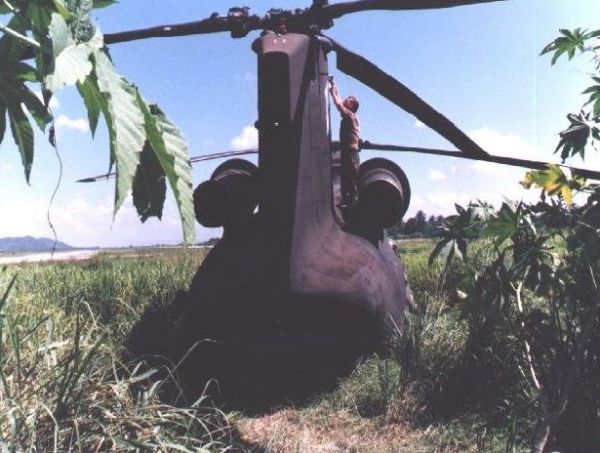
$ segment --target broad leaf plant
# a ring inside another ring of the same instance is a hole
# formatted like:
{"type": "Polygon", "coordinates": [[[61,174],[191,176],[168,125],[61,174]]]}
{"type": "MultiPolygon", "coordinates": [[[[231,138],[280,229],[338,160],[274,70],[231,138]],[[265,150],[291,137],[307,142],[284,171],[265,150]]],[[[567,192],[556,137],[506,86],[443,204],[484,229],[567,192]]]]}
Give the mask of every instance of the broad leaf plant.
{"type": "MultiPolygon", "coordinates": [[[[554,449],[568,448],[572,451],[596,451],[600,434],[600,392],[597,385],[600,378],[600,185],[594,184],[558,165],[548,165],[546,169],[527,172],[521,184],[526,188],[542,189],[538,204],[504,203],[497,212],[479,201],[466,207],[456,206],[457,214],[446,219],[442,237],[432,253],[430,261],[445,255],[444,283],[456,296],[456,302],[462,304],[464,315],[469,321],[471,332],[489,332],[490,326],[504,333],[504,341],[515,341],[512,360],[521,372],[523,391],[537,403],[537,424],[532,435],[532,453],[542,453],[552,441],[554,449]]],[[[543,49],[542,54],[552,54],[551,64],[555,64],[563,55],[571,59],[578,54],[593,54],[596,70],[591,76],[592,85],[583,91],[586,101],[581,112],[568,114],[569,127],[561,133],[556,151],[564,161],[577,155],[583,157],[600,141],[600,31],[560,30],[560,36],[543,49]]]]}
{"type": "Polygon", "coordinates": [[[110,148],[110,168],[115,168],[116,178],[114,213],[121,207],[128,193],[132,189],[133,201],[142,222],[154,215],[161,219],[166,192],[166,180],[172,189],[181,219],[185,243],[194,241],[194,215],[191,170],[186,143],[180,131],[156,105],[149,105],[136,87],[117,72],[106,48],[101,30],[90,18],[91,10],[112,5],[115,0],[0,0],[0,119],[0,144],[7,138],[7,129],[11,133],[20,154],[27,183],[34,160],[34,126],[47,135],[53,145],[55,137],[49,103],[53,95],[65,87],[75,85],[85,105],[92,135],[96,133],[99,119],[103,118],[108,129],[110,148]],[[40,100],[33,91],[33,87],[40,87],[44,98],[40,100]]]}

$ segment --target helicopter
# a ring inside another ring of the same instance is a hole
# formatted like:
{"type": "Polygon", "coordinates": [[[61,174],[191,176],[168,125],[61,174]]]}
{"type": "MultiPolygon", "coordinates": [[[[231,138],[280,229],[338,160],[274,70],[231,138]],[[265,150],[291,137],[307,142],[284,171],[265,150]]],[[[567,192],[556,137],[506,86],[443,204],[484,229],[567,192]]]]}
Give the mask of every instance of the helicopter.
{"type": "MultiPolygon", "coordinates": [[[[228,158],[194,192],[196,219],[205,227],[223,227],[223,237],[207,255],[186,291],[180,291],[169,306],[151,305],[130,333],[126,346],[129,357],[151,357],[150,364],[170,362],[176,370],[179,396],[193,401],[213,378],[218,384],[218,391],[230,404],[254,407],[270,402],[305,397],[335,385],[338,378],[351,370],[357,359],[373,352],[385,352],[393,335],[400,335],[412,298],[403,263],[399,260],[385,232],[402,218],[410,205],[411,191],[407,175],[393,161],[375,157],[360,164],[358,205],[351,212],[340,209],[340,145],[332,139],[327,99],[330,74],[328,64],[330,55],[335,54],[337,67],[412,115],[453,144],[457,150],[442,150],[363,142],[360,148],[389,151],[412,151],[542,169],[546,163],[490,155],[448,119],[395,78],[325,34],[337,18],[368,10],[404,10],[445,8],[506,0],[361,0],[331,4],[324,0],[314,0],[310,7],[291,10],[271,9],[265,16],[251,15],[248,7],[232,7],[224,17],[216,13],[204,20],[104,35],[107,45],[139,39],[225,32],[238,39],[257,29],[261,34],[252,44],[258,67],[258,148],[199,156],[191,161],[228,158]],[[258,153],[258,166],[239,156],[258,153]]],[[[598,173],[576,168],[579,175],[598,179],[598,173]]],[[[87,183],[108,177],[104,175],[83,180],[87,183]]]]}

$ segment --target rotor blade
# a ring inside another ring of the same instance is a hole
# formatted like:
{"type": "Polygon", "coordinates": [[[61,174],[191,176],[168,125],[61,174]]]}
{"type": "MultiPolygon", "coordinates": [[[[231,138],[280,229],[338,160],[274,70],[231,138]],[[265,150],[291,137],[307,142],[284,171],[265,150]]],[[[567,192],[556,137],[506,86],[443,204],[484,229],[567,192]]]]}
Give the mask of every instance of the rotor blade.
{"type": "MultiPolygon", "coordinates": [[[[463,153],[456,151],[428,148],[373,143],[369,141],[361,141],[361,149],[366,150],[394,151],[399,152],[411,152],[469,159],[519,167],[530,169],[545,170],[550,163],[503,156],[488,155],[483,158],[469,156],[463,153]]],[[[563,168],[567,168],[576,174],[584,178],[600,181],[600,171],[596,171],[574,167],[564,165],[556,164],[563,168]]],[[[334,142],[334,147],[339,146],[339,142],[334,142]]]]}
{"type": "MultiPolygon", "coordinates": [[[[157,37],[173,37],[200,34],[205,34],[223,32],[229,31],[233,33],[237,32],[236,37],[245,36],[249,31],[262,28],[265,20],[255,15],[245,15],[242,22],[235,20],[235,17],[227,16],[220,16],[215,13],[210,17],[202,20],[179,24],[161,25],[148,28],[105,34],[104,39],[104,44],[110,44],[157,37]]],[[[29,59],[34,57],[34,49],[30,47],[24,53],[22,59],[29,59]]],[[[244,8],[237,8],[241,10],[244,8]]]]}
{"type": "MultiPolygon", "coordinates": [[[[168,37],[183,36],[197,34],[203,34],[232,31],[234,25],[227,16],[214,16],[202,20],[179,24],[155,26],[150,28],[140,29],[104,35],[105,44],[109,44],[156,37],[168,37]]],[[[261,20],[258,16],[248,16],[244,24],[246,30],[259,28],[261,20]]]]}
{"type": "Polygon", "coordinates": [[[393,103],[415,116],[420,121],[434,130],[468,156],[476,158],[484,158],[489,154],[484,150],[447,118],[428,104],[403,84],[386,73],[363,57],[346,49],[333,40],[329,38],[332,43],[337,54],[337,67],[341,71],[365,84],[393,103]]]}
{"type": "MultiPolygon", "coordinates": [[[[250,148],[248,149],[239,150],[233,151],[227,151],[204,155],[195,156],[190,158],[190,163],[195,163],[215,159],[258,153],[258,149],[254,148],[250,148]]],[[[75,182],[86,183],[95,182],[112,179],[116,176],[116,173],[112,172],[110,173],[81,179],[75,182]]]]}
{"type": "Polygon", "coordinates": [[[490,3],[507,0],[358,0],[356,1],[346,2],[322,6],[321,11],[333,19],[351,13],[370,10],[417,10],[447,8],[476,4],[490,3]]]}
{"type": "Polygon", "coordinates": [[[216,153],[205,155],[195,156],[190,158],[190,162],[193,163],[209,160],[230,157],[250,154],[254,154],[258,153],[258,149],[254,148],[250,148],[248,149],[239,150],[233,151],[228,151],[216,153]]]}
{"type": "Polygon", "coordinates": [[[104,180],[108,180],[114,178],[117,174],[113,172],[111,173],[105,174],[92,177],[84,178],[76,181],[76,182],[83,183],[87,183],[96,182],[104,180]]]}

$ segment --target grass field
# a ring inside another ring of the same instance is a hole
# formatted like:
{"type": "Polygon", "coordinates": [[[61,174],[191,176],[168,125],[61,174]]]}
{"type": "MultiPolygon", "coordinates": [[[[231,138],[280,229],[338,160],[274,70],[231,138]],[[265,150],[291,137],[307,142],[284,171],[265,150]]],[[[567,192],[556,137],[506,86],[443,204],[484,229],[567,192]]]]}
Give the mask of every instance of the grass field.
{"type": "Polygon", "coordinates": [[[206,253],[206,249],[153,251],[130,255],[101,254],[86,262],[11,266],[0,271],[0,295],[9,288],[0,304],[0,451],[14,452],[187,451],[247,451],[277,453],[328,452],[398,453],[403,452],[518,452],[525,441],[520,436],[528,420],[509,420],[507,408],[466,410],[441,416],[434,406],[442,392],[441,384],[463,351],[467,332],[457,310],[449,302],[448,295],[438,289],[439,267],[426,265],[433,242],[422,240],[398,242],[399,252],[406,265],[419,310],[408,320],[404,337],[396,343],[389,358],[367,357],[332,393],[316,396],[310,405],[276,408],[261,416],[222,412],[201,399],[189,407],[173,407],[162,403],[157,397],[164,380],[145,385],[152,371],[130,364],[128,374],[122,373],[121,348],[129,330],[150,301],[169,302],[177,289],[185,288],[206,253]]]}

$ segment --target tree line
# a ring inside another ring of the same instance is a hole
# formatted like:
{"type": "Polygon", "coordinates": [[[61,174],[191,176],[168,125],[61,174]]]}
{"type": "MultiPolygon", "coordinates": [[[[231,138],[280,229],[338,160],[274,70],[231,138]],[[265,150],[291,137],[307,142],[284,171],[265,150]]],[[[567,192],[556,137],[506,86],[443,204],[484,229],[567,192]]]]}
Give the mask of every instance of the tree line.
{"type": "Polygon", "coordinates": [[[416,237],[439,237],[444,229],[444,225],[445,217],[441,215],[428,215],[422,210],[418,210],[414,216],[400,221],[388,230],[388,235],[393,238],[416,237]]]}

